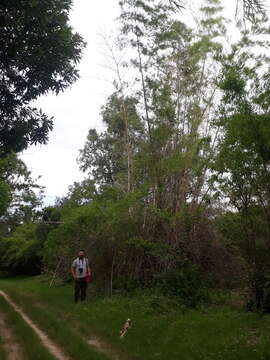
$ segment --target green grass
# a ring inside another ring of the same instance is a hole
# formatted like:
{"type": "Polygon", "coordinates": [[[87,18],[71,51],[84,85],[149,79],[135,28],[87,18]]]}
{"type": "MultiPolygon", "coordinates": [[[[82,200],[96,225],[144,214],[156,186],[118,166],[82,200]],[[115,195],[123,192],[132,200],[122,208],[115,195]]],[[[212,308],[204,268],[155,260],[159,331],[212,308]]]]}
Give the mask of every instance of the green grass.
{"type": "Polygon", "coordinates": [[[3,343],[1,337],[0,338],[0,359],[3,360],[4,360],[6,356],[5,352],[3,348],[3,343]]]}
{"type": "Polygon", "coordinates": [[[104,299],[97,298],[91,299],[86,304],[74,305],[72,301],[72,288],[68,286],[61,286],[49,288],[47,283],[32,278],[28,279],[0,280],[0,288],[5,290],[46,330],[72,355],[80,354],[76,359],[89,359],[81,356],[80,347],[82,345],[80,341],[81,337],[90,337],[92,333],[98,334],[107,340],[114,349],[118,349],[122,354],[123,359],[164,360],[222,360],[270,360],[270,316],[251,313],[223,306],[207,309],[203,311],[186,311],[176,310],[159,312],[159,310],[153,311],[151,296],[138,296],[131,298],[118,296],[104,299]],[[123,323],[129,317],[135,322],[124,339],[119,340],[119,331],[123,323]],[[62,339],[73,337],[78,347],[73,347],[62,339]]]}
{"type": "MultiPolygon", "coordinates": [[[[44,303],[42,296],[49,290],[47,284],[43,284],[38,282],[29,280],[25,281],[15,280],[6,280],[1,283],[0,288],[7,291],[19,306],[27,313],[29,317],[37,323],[49,336],[53,340],[61,346],[67,354],[71,356],[73,360],[101,360],[108,360],[108,357],[91,349],[81,336],[79,332],[62,316],[61,302],[59,298],[54,298],[54,294],[50,293],[52,297],[46,297],[46,301],[44,303]],[[36,285],[36,292],[30,285],[36,285]]],[[[76,311],[75,307],[72,303],[73,307],[73,311],[76,311]]]]}
{"type": "MultiPolygon", "coordinates": [[[[23,350],[22,358],[26,360],[54,360],[54,358],[44,347],[38,337],[33,331],[23,320],[20,315],[15,312],[7,303],[1,296],[0,299],[0,306],[1,312],[5,313],[5,320],[8,326],[11,330],[17,342],[23,350]]],[[[2,349],[2,353],[0,358],[5,360],[4,352],[2,349]]]]}

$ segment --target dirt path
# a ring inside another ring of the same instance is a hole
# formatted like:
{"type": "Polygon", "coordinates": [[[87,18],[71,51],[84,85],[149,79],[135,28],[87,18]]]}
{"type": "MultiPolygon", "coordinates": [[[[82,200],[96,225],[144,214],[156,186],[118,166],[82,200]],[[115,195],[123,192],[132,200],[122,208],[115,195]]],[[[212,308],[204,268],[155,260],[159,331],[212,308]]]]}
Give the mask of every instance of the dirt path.
{"type": "MultiPolygon", "coordinates": [[[[32,329],[38,336],[43,344],[52,355],[58,360],[71,360],[70,357],[66,356],[60,347],[50,339],[46,333],[40,329],[38,325],[31,320],[25,313],[5,292],[0,290],[0,294],[7,302],[23,319],[32,329]]],[[[98,352],[100,352],[106,355],[113,360],[131,360],[130,356],[116,349],[108,343],[99,337],[92,334],[91,338],[89,339],[84,338],[85,342],[91,347],[95,349],[98,352]]],[[[23,351],[20,347],[14,346],[16,347],[13,349],[14,355],[10,354],[14,357],[8,357],[7,360],[20,360],[23,358],[17,355],[23,351]]],[[[11,345],[15,344],[15,340],[8,334],[4,337],[3,335],[4,341],[7,345],[7,350],[11,351],[11,345]]],[[[0,315],[0,335],[2,338],[2,332],[5,328],[1,322],[1,312],[0,315]]],[[[4,322],[4,318],[2,321],[4,322]]]]}
{"type": "Polygon", "coordinates": [[[18,344],[14,335],[7,323],[4,314],[0,313],[0,334],[1,340],[3,344],[3,348],[6,354],[6,360],[22,360],[23,356],[22,357],[23,351],[20,345],[18,344]]]}
{"type": "MultiPolygon", "coordinates": [[[[22,310],[22,309],[15,304],[6,293],[0,290],[0,296],[4,296],[3,297],[9,304],[23,319],[32,329],[38,336],[43,344],[52,355],[58,360],[69,360],[70,358],[64,354],[61,348],[50,339],[49,338],[46,333],[41,330],[22,310]]],[[[20,358],[14,357],[10,358],[7,359],[9,360],[20,360],[20,358]]]]}

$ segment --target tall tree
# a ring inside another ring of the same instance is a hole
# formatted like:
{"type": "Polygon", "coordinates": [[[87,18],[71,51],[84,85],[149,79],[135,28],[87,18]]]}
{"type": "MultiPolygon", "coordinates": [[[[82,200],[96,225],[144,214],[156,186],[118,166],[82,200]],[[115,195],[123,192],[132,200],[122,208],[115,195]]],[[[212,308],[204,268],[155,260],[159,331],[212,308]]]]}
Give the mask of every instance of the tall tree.
{"type": "Polygon", "coordinates": [[[269,84],[269,70],[270,58],[266,55],[269,45],[269,41],[265,40],[265,35],[270,33],[264,23],[257,23],[256,28],[257,39],[253,37],[247,30],[243,32],[243,36],[239,43],[233,46],[232,50],[223,60],[223,68],[220,81],[220,86],[223,91],[220,113],[220,124],[223,130],[223,135],[220,140],[219,154],[216,163],[217,176],[222,194],[233,208],[239,212],[239,217],[233,216],[238,221],[242,233],[237,246],[241,247],[243,256],[247,261],[249,272],[249,278],[257,309],[264,307],[265,286],[268,287],[267,278],[269,274],[269,261],[270,255],[269,251],[270,189],[269,185],[270,173],[270,145],[269,138],[270,130],[269,123],[270,119],[269,114],[270,105],[269,98],[270,89],[269,84]]]}
{"type": "Polygon", "coordinates": [[[143,126],[137,112],[136,106],[137,101],[135,97],[125,97],[117,92],[110,96],[106,104],[102,109],[101,113],[103,122],[106,127],[106,131],[99,133],[94,129],[90,129],[84,148],[80,151],[80,155],[78,160],[81,170],[90,175],[97,185],[110,185],[118,184],[123,191],[130,191],[132,184],[130,162],[131,155],[136,153],[143,134],[143,126]]]}
{"type": "Polygon", "coordinates": [[[4,191],[0,199],[0,209],[4,209],[0,215],[0,224],[1,232],[8,233],[12,232],[19,224],[33,221],[38,215],[38,211],[41,205],[42,199],[42,189],[31,176],[30,172],[23,161],[18,158],[15,154],[11,154],[0,160],[0,171],[2,182],[0,182],[0,192],[4,191]]]}
{"type": "Polygon", "coordinates": [[[13,151],[18,152],[26,149],[28,145],[47,142],[49,133],[53,125],[52,119],[36,108],[31,106],[31,102],[40,96],[52,91],[57,94],[65,89],[79,77],[76,65],[80,60],[84,43],[80,35],[74,32],[68,22],[72,4],[72,0],[52,0],[42,1],[2,0],[0,6],[0,25],[1,29],[0,48],[0,156],[13,151]]]}
{"type": "Polygon", "coordinates": [[[137,204],[132,203],[128,208],[130,219],[136,219],[140,225],[136,229],[139,239],[137,243],[142,249],[135,271],[141,271],[145,258],[143,253],[151,248],[151,244],[155,244],[162,249],[167,246],[171,250],[152,262],[164,270],[175,266],[180,251],[182,257],[188,256],[199,263],[204,262],[205,254],[202,249],[211,237],[207,220],[208,213],[207,182],[210,166],[210,162],[215,150],[216,128],[212,128],[217,102],[218,59],[222,52],[222,39],[226,32],[225,24],[220,13],[222,9],[219,0],[209,0],[201,10],[201,18],[195,31],[179,20],[183,14],[176,12],[175,3],[146,0],[126,0],[121,2],[121,16],[122,28],[120,38],[121,47],[130,47],[130,59],[122,64],[124,69],[130,68],[129,82],[124,87],[119,76],[116,80],[116,91],[109,99],[102,113],[106,128],[100,135],[96,130],[90,130],[87,141],[79,159],[81,168],[89,173],[98,185],[109,184],[115,189],[129,192],[129,199],[141,197],[137,204]],[[128,158],[132,160],[132,171],[130,171],[128,158]],[[131,156],[127,151],[131,148],[131,156]]]}
{"type": "Polygon", "coordinates": [[[202,18],[195,33],[176,17],[174,4],[151,1],[137,1],[127,0],[121,2],[122,8],[121,18],[123,26],[122,33],[126,41],[134,50],[131,61],[137,73],[135,86],[139,107],[139,112],[145,127],[148,141],[142,149],[142,155],[137,163],[142,165],[142,172],[138,168],[140,183],[142,179],[142,174],[148,174],[147,182],[153,184],[151,192],[153,196],[153,203],[159,207],[169,208],[175,213],[188,202],[199,203],[202,196],[202,191],[205,183],[208,163],[215,137],[211,128],[217,87],[215,83],[218,75],[217,58],[220,54],[222,47],[220,40],[226,32],[222,16],[220,16],[221,6],[219,1],[214,0],[206,2],[205,6],[201,9],[202,18]]]}

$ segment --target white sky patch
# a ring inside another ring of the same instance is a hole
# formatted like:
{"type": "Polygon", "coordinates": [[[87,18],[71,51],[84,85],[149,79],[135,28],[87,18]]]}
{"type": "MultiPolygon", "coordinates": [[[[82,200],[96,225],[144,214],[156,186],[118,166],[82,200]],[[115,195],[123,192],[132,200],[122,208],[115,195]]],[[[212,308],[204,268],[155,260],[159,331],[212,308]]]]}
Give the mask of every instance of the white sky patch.
{"type": "MultiPolygon", "coordinates": [[[[46,204],[52,204],[56,197],[60,197],[66,194],[69,185],[76,181],[82,180],[84,176],[79,170],[76,160],[79,153],[79,149],[83,148],[89,128],[101,128],[100,109],[113,90],[112,82],[114,74],[101,65],[107,64],[104,55],[104,48],[100,34],[109,34],[113,31],[117,31],[119,25],[116,20],[120,12],[117,0],[74,0],[73,10],[71,14],[71,24],[76,32],[80,32],[87,44],[82,60],[78,67],[80,71],[80,79],[69,89],[57,96],[53,95],[41,97],[34,105],[41,108],[49,115],[54,117],[54,129],[50,136],[48,145],[30,147],[21,156],[31,171],[34,177],[41,175],[40,184],[45,186],[46,204]]],[[[233,18],[236,6],[236,0],[222,0],[226,10],[224,14],[233,18]]],[[[190,0],[190,4],[196,4],[197,8],[199,0],[190,0]]]]}

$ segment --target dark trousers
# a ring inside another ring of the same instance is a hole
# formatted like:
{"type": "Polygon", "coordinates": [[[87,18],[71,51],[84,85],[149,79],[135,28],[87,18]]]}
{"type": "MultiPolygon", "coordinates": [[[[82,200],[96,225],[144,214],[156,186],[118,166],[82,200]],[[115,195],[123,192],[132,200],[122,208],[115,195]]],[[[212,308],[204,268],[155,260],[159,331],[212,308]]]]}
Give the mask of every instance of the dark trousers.
{"type": "Polygon", "coordinates": [[[87,283],[86,278],[81,278],[83,279],[76,279],[75,282],[74,297],[76,304],[79,300],[84,301],[86,298],[87,283]]]}

